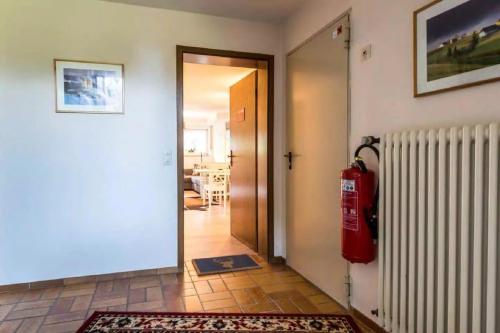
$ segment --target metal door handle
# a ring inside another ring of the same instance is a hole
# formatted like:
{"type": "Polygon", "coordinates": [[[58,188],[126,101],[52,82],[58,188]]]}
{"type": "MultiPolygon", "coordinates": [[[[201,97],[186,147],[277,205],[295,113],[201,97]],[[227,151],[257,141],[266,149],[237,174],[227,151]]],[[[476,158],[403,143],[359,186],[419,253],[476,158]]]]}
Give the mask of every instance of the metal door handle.
{"type": "Polygon", "coordinates": [[[292,170],[292,164],[293,156],[292,152],[288,152],[288,154],[285,154],[284,157],[288,159],[288,169],[291,170],[292,170]]]}
{"type": "Polygon", "coordinates": [[[230,155],[226,156],[230,159],[230,166],[233,166],[233,158],[238,156],[233,155],[233,151],[231,150],[230,150],[230,155]]]}

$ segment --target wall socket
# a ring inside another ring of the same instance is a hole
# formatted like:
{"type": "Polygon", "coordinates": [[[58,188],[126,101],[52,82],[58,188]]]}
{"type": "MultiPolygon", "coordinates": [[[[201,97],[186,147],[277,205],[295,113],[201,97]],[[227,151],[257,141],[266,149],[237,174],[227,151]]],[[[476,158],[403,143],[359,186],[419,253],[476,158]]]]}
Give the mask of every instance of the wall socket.
{"type": "Polygon", "coordinates": [[[372,54],[372,45],[370,44],[362,48],[361,53],[361,60],[364,61],[365,61],[371,58],[372,54]]]}

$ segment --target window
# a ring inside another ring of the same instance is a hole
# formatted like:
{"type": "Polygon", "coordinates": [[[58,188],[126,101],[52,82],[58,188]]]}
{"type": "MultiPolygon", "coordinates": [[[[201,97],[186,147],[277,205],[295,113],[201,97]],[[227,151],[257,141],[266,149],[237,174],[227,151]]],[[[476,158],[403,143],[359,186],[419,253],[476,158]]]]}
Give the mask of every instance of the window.
{"type": "Polygon", "coordinates": [[[192,154],[193,155],[197,155],[202,153],[207,155],[209,152],[209,129],[184,129],[184,153],[188,155],[192,154]]]}

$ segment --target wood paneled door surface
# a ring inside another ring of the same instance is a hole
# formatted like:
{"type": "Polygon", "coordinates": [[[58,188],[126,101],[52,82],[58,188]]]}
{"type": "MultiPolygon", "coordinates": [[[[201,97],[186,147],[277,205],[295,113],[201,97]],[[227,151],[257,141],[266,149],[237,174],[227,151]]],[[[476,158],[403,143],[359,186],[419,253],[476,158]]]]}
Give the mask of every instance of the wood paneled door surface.
{"type": "Polygon", "coordinates": [[[231,234],[252,249],[257,251],[257,193],[256,189],[257,179],[257,142],[256,138],[257,128],[257,70],[250,74],[235,84],[230,89],[230,120],[231,176],[230,194],[231,198],[231,234]]]}
{"type": "Polygon", "coordinates": [[[345,16],[310,39],[287,57],[287,146],[292,155],[291,169],[287,171],[287,263],[293,268],[342,304],[347,305],[345,278],[347,272],[347,263],[341,256],[340,185],[340,171],[346,167],[348,152],[348,52],[347,47],[349,17],[345,16]]]}

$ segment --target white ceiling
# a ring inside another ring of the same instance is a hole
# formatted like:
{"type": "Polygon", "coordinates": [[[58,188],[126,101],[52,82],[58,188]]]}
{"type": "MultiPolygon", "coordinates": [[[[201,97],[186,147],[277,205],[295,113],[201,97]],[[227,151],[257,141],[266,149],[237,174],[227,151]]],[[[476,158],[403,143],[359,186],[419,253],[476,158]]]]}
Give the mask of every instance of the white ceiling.
{"type": "Polygon", "coordinates": [[[218,114],[229,113],[229,88],[256,69],[248,68],[184,63],[184,117],[192,119],[201,118],[199,119],[215,118],[218,114]]]}
{"type": "Polygon", "coordinates": [[[235,18],[260,21],[276,23],[281,21],[293,13],[305,0],[105,0],[108,1],[136,5],[199,13],[211,15],[235,18]]]}

